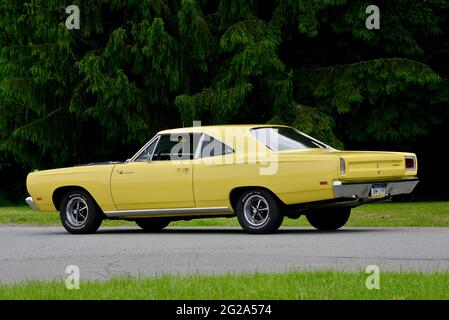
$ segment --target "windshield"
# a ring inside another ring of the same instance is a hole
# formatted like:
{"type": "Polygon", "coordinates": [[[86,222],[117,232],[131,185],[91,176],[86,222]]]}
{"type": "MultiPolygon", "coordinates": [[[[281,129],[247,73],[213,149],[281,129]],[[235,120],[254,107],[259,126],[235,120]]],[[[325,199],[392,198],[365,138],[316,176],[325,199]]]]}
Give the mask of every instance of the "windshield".
{"type": "Polygon", "coordinates": [[[251,133],[262,143],[270,149],[274,151],[294,150],[298,150],[314,148],[326,148],[326,145],[310,138],[296,130],[292,128],[286,127],[263,127],[251,129],[251,133]]]}

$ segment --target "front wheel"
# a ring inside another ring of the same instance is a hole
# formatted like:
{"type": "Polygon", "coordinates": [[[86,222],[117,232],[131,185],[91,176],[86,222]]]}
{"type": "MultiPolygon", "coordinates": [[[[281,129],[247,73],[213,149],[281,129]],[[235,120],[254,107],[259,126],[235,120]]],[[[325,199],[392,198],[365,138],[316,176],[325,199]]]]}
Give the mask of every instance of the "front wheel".
{"type": "Polygon", "coordinates": [[[171,220],[160,218],[142,218],[140,219],[136,219],[135,221],[137,225],[147,232],[156,232],[160,231],[169,225],[170,221],[171,220]]]}
{"type": "Polygon", "coordinates": [[[321,209],[312,211],[307,213],[306,217],[310,224],[314,227],[319,230],[328,231],[336,230],[340,228],[345,225],[349,218],[351,212],[351,208],[347,207],[340,207],[342,208],[321,209]]]}
{"type": "Polygon", "coordinates": [[[98,213],[93,199],[87,192],[80,190],[68,192],[63,199],[60,208],[60,219],[65,229],[72,234],[83,234],[94,233],[100,226],[102,222],[101,213],[98,213]]]}
{"type": "Polygon", "coordinates": [[[283,216],[280,211],[279,204],[272,194],[267,191],[260,189],[255,189],[247,191],[241,195],[236,206],[236,211],[239,223],[246,232],[256,234],[273,233],[281,226],[283,220],[283,216]]]}

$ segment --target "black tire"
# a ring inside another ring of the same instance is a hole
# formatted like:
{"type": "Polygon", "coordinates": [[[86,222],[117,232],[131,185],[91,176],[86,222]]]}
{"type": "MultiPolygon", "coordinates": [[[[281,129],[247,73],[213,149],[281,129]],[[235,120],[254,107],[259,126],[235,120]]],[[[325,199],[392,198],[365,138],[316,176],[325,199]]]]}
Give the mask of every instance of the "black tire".
{"type": "Polygon", "coordinates": [[[327,231],[337,230],[346,224],[350,216],[351,208],[347,207],[339,207],[341,208],[336,208],[316,210],[308,213],[306,217],[310,224],[318,230],[327,231]]]}
{"type": "Polygon", "coordinates": [[[60,218],[64,227],[69,233],[76,234],[86,234],[93,233],[98,230],[102,222],[102,216],[95,204],[91,196],[86,192],[82,190],[77,190],[75,191],[70,191],[63,197],[60,208],[60,218]]]}
{"type": "Polygon", "coordinates": [[[159,218],[144,218],[140,219],[135,219],[136,224],[140,227],[146,232],[157,232],[162,230],[169,225],[170,221],[169,219],[159,218]]]}
{"type": "Polygon", "coordinates": [[[238,220],[242,228],[247,232],[253,234],[263,234],[272,233],[278,230],[283,221],[283,216],[280,211],[280,207],[278,202],[272,194],[262,189],[255,189],[244,192],[240,197],[236,206],[236,211],[238,220]]]}

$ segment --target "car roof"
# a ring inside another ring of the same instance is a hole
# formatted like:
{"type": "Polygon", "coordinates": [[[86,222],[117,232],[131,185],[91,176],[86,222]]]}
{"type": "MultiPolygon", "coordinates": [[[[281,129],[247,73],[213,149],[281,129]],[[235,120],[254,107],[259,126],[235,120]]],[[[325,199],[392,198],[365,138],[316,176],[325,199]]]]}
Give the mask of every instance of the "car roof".
{"type": "Polygon", "coordinates": [[[265,127],[287,127],[283,125],[261,124],[231,124],[229,125],[217,125],[203,126],[187,127],[179,128],[164,130],[160,131],[158,134],[184,133],[204,132],[206,133],[212,131],[223,131],[227,129],[245,129],[249,130],[254,128],[265,127]]]}

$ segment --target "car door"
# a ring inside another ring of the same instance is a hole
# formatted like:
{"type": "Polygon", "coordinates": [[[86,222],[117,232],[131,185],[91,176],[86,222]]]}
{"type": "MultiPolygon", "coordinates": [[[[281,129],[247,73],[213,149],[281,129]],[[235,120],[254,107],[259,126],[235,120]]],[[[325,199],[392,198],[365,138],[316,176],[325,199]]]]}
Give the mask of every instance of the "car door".
{"type": "Polygon", "coordinates": [[[193,144],[192,134],[163,134],[156,139],[132,162],[116,165],[111,175],[111,191],[114,202],[118,210],[134,210],[180,208],[194,207],[193,186],[192,186],[193,144]]]}
{"type": "Polygon", "coordinates": [[[197,158],[194,163],[194,181],[193,181],[195,196],[195,202],[198,207],[226,207],[229,203],[229,194],[235,184],[245,173],[241,168],[237,168],[234,162],[234,153],[233,149],[219,140],[204,133],[201,144],[200,150],[197,154],[197,158]]]}

